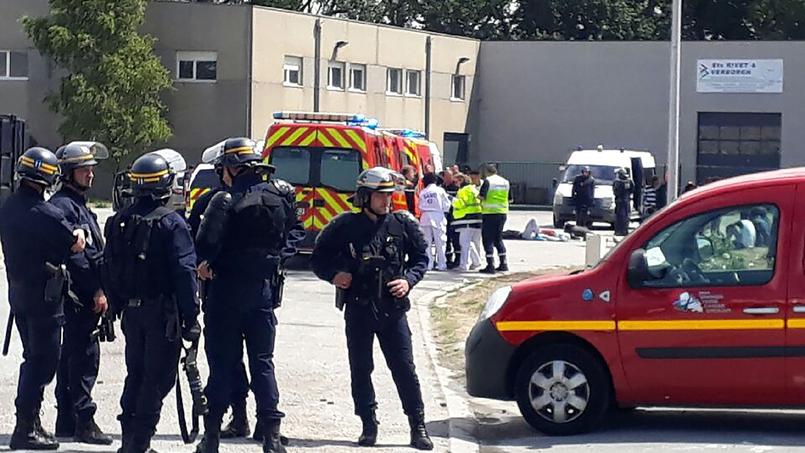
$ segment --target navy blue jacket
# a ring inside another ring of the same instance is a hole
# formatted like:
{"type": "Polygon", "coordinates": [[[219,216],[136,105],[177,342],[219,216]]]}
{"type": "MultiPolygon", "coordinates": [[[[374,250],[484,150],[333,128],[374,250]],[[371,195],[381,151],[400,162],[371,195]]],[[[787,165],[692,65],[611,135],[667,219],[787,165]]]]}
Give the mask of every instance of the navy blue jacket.
{"type": "Polygon", "coordinates": [[[82,310],[92,310],[94,303],[93,298],[95,294],[101,287],[101,283],[99,266],[103,251],[104,243],[100,228],[97,222],[97,216],[87,206],[85,196],[70,187],[65,186],[50,198],[49,202],[60,209],[70,224],[75,225],[87,232],[87,241],[85,251],[70,255],[67,266],[71,278],[72,290],[76,295],[83,306],[82,310]]]}
{"type": "Polygon", "coordinates": [[[63,316],[63,304],[45,303],[44,292],[46,282],[51,276],[46,267],[45,262],[58,266],[65,263],[76,240],[72,233],[75,228],[68,221],[59,209],[45,201],[43,195],[22,183],[20,188],[7,200],[0,211],[0,233],[9,287],[9,299],[13,313],[17,315],[40,316],[63,316]]]}
{"type": "MultiPolygon", "coordinates": [[[[176,212],[170,212],[161,219],[151,233],[149,246],[147,251],[149,267],[154,272],[153,281],[161,287],[151,288],[155,293],[175,296],[180,316],[183,322],[190,322],[198,315],[199,307],[197,297],[196,256],[189,228],[184,219],[176,212]]],[[[145,216],[161,204],[148,198],[137,198],[133,205],[124,209],[116,214],[106,222],[105,234],[109,238],[110,226],[134,215],[145,216]]]]}

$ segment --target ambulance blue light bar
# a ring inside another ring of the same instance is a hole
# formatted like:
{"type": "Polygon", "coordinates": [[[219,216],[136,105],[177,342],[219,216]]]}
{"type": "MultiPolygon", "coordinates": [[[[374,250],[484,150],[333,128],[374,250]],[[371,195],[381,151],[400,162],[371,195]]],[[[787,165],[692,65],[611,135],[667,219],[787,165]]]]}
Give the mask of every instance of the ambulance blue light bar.
{"type": "Polygon", "coordinates": [[[366,122],[367,118],[363,114],[340,113],[312,112],[290,112],[280,111],[273,114],[274,119],[279,120],[321,121],[330,122],[344,122],[360,124],[366,122]]]}

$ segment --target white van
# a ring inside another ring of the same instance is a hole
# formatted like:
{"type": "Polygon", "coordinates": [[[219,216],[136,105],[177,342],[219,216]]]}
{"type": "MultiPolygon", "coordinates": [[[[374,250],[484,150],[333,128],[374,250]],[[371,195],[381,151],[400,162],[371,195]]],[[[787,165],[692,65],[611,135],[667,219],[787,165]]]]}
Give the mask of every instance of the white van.
{"type": "Polygon", "coordinates": [[[575,219],[575,212],[572,197],[572,187],[574,178],[579,175],[585,166],[590,168],[591,175],[595,178],[595,204],[590,210],[591,221],[603,222],[615,225],[615,210],[612,186],[618,168],[625,168],[634,182],[636,189],[632,204],[630,217],[638,218],[643,186],[648,183],[656,173],[656,165],[653,155],[647,151],[619,149],[604,149],[601,145],[596,150],[579,150],[572,152],[566,164],[560,168],[562,175],[555,185],[555,192],[553,200],[553,223],[556,228],[562,228],[567,221],[575,219]]]}

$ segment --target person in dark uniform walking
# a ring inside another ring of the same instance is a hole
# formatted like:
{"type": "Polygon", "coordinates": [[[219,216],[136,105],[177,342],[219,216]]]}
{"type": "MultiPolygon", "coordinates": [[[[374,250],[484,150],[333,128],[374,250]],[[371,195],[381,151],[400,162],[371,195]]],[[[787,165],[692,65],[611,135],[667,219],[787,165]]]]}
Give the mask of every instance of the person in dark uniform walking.
{"type": "Polygon", "coordinates": [[[58,160],[52,152],[44,148],[35,147],[26,151],[18,160],[15,170],[20,180],[19,189],[8,198],[0,211],[0,233],[9,287],[10,314],[15,321],[23,346],[23,362],[20,366],[16,400],[16,424],[9,443],[11,450],[53,450],[60,447],[54,436],[43,429],[39,416],[45,386],[53,380],[59,362],[61,330],[64,323],[63,296],[67,277],[64,265],[71,253],[81,253],[86,245],[86,232],[69,223],[60,210],[44,200],[44,191],[55,183],[59,175],[58,160]]]}
{"type": "Polygon", "coordinates": [[[406,315],[410,307],[408,296],[411,290],[425,275],[428,264],[427,246],[417,220],[407,211],[389,213],[392,194],[402,188],[396,173],[381,167],[375,167],[360,173],[352,203],[363,211],[358,213],[348,212],[335,217],[322,231],[317,239],[311,259],[311,267],[318,277],[336,286],[336,306],[345,310],[345,327],[351,375],[351,386],[355,412],[361,419],[363,428],[357,444],[370,447],[376,443],[379,424],[376,417],[377,404],[371,378],[373,367],[373,346],[375,335],[378,339],[410,424],[411,446],[421,450],[431,450],[433,445],[426,431],[424,409],[419,381],[415,369],[410,331],[406,315]]]}
{"type": "Polygon", "coordinates": [[[151,453],[150,444],[160,417],[163,399],[175,385],[182,340],[193,342],[199,338],[201,330],[197,320],[199,309],[196,297],[196,257],[188,226],[179,214],[166,207],[175,174],[165,159],[158,154],[148,153],[135,160],[129,173],[135,201],[133,205],[124,209],[107,221],[105,230],[107,242],[104,251],[107,295],[114,313],[122,312],[122,330],[126,340],[125,353],[127,374],[120,402],[122,411],[118,418],[122,428],[122,446],[118,453],[151,453]]]}
{"type": "Polygon", "coordinates": [[[572,198],[576,212],[576,226],[586,228],[589,226],[589,210],[594,205],[595,195],[595,178],[591,175],[589,167],[585,166],[582,170],[581,174],[576,176],[573,181],[572,188],[572,198]]]}
{"type": "Polygon", "coordinates": [[[202,453],[218,452],[222,418],[232,399],[233,371],[242,359],[244,340],[247,348],[252,389],[257,403],[258,423],[262,431],[264,453],[286,451],[281,443],[280,426],[284,414],[278,410],[279,394],[274,371],[273,356],[277,321],[273,310],[280,305],[281,282],[278,278],[284,260],[294,255],[305,234],[294,210],[295,193],[292,186],[275,181],[264,182],[263,177],[273,171],[273,167],[261,163],[261,158],[252,141],[245,138],[230,138],[224,144],[216,162],[222,169],[222,179],[227,188],[211,198],[200,225],[196,240],[200,263],[198,269],[200,278],[209,280],[208,293],[204,302],[205,330],[205,349],[210,370],[206,391],[210,411],[205,418],[205,435],[195,451],[202,453]]]}
{"type": "Polygon", "coordinates": [[[613,192],[615,200],[615,235],[620,236],[624,236],[628,234],[630,206],[631,197],[634,190],[634,185],[627,172],[624,168],[619,168],[616,173],[616,178],[613,184],[613,192]]]}
{"type": "Polygon", "coordinates": [[[94,169],[100,159],[108,158],[108,151],[103,145],[87,142],[67,144],[56,151],[61,172],[62,188],[48,201],[60,209],[71,224],[79,226],[87,232],[87,245],[84,251],[70,256],[66,265],[71,277],[71,290],[65,300],[65,314],[66,322],[63,335],[61,356],[57,373],[56,398],[58,410],[55,431],[57,437],[74,437],[77,442],[110,446],[112,439],[101,431],[94,419],[97,407],[91,395],[98,375],[100,360],[100,347],[97,335],[93,335],[99,323],[101,315],[107,311],[107,300],[101,284],[100,263],[104,246],[104,242],[96,215],[87,207],[86,191],[91,188],[94,178],[94,169]]]}

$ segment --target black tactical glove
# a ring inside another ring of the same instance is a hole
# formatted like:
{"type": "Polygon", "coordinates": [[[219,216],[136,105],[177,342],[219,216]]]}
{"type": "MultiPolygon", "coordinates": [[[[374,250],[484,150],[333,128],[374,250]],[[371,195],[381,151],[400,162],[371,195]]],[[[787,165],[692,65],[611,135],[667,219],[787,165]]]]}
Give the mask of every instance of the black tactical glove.
{"type": "Polygon", "coordinates": [[[191,343],[196,341],[200,338],[202,331],[201,327],[197,319],[194,318],[192,321],[183,322],[182,327],[182,338],[186,341],[191,343]]]}

